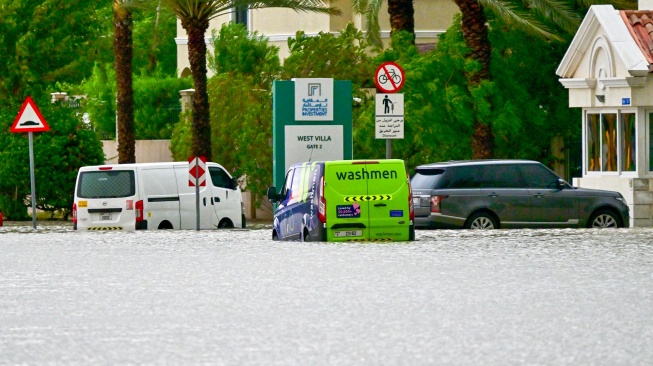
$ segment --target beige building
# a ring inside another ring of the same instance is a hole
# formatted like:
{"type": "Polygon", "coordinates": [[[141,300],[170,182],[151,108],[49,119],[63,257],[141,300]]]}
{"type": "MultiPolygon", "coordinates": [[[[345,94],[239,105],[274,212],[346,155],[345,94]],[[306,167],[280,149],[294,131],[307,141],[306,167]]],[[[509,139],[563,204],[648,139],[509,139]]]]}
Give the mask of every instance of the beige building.
{"type": "MultiPolygon", "coordinates": [[[[316,35],[320,32],[330,32],[335,34],[344,28],[350,22],[362,30],[364,26],[364,16],[354,13],[351,7],[351,0],[343,0],[334,4],[341,10],[342,14],[338,16],[300,12],[278,8],[250,10],[223,15],[211,21],[206,37],[209,49],[212,53],[210,38],[212,29],[219,30],[222,24],[231,21],[247,24],[248,29],[266,37],[271,44],[279,47],[279,56],[282,61],[290,54],[287,45],[287,39],[294,36],[299,29],[309,36],[316,35]]],[[[436,37],[445,31],[451,25],[454,14],[458,12],[457,6],[450,0],[414,0],[416,44],[432,44],[436,42],[436,37]]],[[[178,20],[176,41],[177,47],[177,66],[181,77],[190,74],[188,56],[188,41],[186,32],[178,20]]],[[[384,1],[379,18],[381,29],[381,36],[386,44],[389,39],[389,17],[387,11],[387,5],[384,1]]]]}
{"type": "Polygon", "coordinates": [[[639,0],[639,11],[619,11],[608,5],[596,5],[591,7],[582,23],[556,73],[569,93],[569,106],[583,109],[582,126],[582,178],[574,178],[574,186],[619,191],[625,197],[630,209],[630,227],[649,227],[653,225],[653,9],[653,0],[639,0]]]}

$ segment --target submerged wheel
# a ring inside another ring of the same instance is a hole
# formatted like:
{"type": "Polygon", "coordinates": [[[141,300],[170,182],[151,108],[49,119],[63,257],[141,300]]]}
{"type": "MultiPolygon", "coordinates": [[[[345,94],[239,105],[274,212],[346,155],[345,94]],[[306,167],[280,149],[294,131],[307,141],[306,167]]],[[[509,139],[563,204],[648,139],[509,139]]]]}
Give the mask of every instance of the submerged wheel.
{"type": "Polygon", "coordinates": [[[312,241],[311,238],[310,234],[308,230],[309,229],[304,229],[303,236],[303,240],[304,242],[308,242],[312,241]]]}
{"type": "Polygon", "coordinates": [[[616,214],[610,211],[606,210],[599,210],[592,215],[589,221],[589,227],[594,228],[618,228],[622,226],[619,219],[616,214]]]}
{"type": "Polygon", "coordinates": [[[278,236],[276,232],[277,231],[273,231],[272,238],[273,241],[277,241],[278,240],[278,236]]]}
{"type": "Polygon", "coordinates": [[[234,228],[234,227],[233,223],[229,220],[224,220],[220,222],[218,226],[219,229],[234,228]]]}
{"type": "Polygon", "coordinates": [[[479,212],[469,217],[466,223],[465,227],[468,229],[494,229],[498,228],[498,224],[495,218],[491,215],[487,213],[483,212],[479,212]]]}

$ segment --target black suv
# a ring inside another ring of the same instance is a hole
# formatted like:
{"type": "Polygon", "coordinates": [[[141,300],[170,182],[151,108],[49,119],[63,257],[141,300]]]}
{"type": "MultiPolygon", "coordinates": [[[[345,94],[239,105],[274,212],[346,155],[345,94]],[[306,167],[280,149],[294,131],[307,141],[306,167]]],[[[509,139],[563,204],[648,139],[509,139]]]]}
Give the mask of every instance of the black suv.
{"type": "Polygon", "coordinates": [[[577,188],[573,187],[541,163],[527,160],[475,160],[436,163],[418,166],[411,179],[416,228],[465,228],[482,229],[505,228],[535,228],[586,227],[612,228],[629,226],[629,210],[622,195],[617,192],[577,188]]]}

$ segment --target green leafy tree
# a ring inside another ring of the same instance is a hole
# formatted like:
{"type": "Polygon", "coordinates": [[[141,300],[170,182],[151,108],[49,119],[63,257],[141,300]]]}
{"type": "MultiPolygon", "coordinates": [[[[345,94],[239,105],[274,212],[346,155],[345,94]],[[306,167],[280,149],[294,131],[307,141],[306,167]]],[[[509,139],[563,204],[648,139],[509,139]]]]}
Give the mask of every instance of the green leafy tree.
{"type": "MultiPolygon", "coordinates": [[[[181,109],[179,101],[179,90],[188,89],[191,85],[191,81],[187,78],[178,78],[173,74],[166,74],[161,71],[156,71],[152,74],[135,75],[133,86],[134,90],[134,102],[139,108],[135,110],[134,134],[136,139],[167,139],[171,137],[173,127],[179,120],[179,114],[181,109]]],[[[96,65],[93,70],[93,75],[80,86],[79,91],[87,96],[82,102],[82,111],[88,114],[93,128],[101,139],[115,138],[115,126],[116,122],[115,107],[116,103],[115,94],[115,72],[109,63],[103,67],[96,65]]]]}
{"type": "MultiPolygon", "coordinates": [[[[278,54],[278,48],[269,45],[265,38],[255,33],[249,33],[242,24],[224,24],[219,31],[213,34],[215,53],[209,57],[209,65],[216,74],[209,80],[208,94],[211,107],[210,117],[212,136],[212,160],[220,163],[235,176],[245,178],[246,189],[252,192],[254,199],[263,195],[271,179],[270,165],[272,160],[272,151],[270,147],[272,119],[271,83],[281,70],[278,54]]],[[[193,155],[189,143],[192,139],[191,122],[187,118],[175,127],[171,144],[174,160],[184,160],[193,155]]]]}
{"type": "MultiPolygon", "coordinates": [[[[34,133],[34,153],[37,208],[52,214],[58,210],[66,220],[72,207],[75,181],[78,170],[81,166],[103,164],[104,158],[101,143],[96,136],[82,120],[78,110],[59,104],[52,104],[46,98],[35,101],[51,129],[46,132],[34,133]]],[[[32,205],[28,198],[30,194],[29,147],[27,133],[9,133],[9,127],[16,116],[6,110],[0,110],[2,129],[0,135],[0,176],[0,208],[8,219],[17,220],[27,219],[27,208],[32,205]]],[[[14,105],[12,109],[18,111],[21,105],[14,105]]]]}
{"type": "Polygon", "coordinates": [[[80,82],[92,68],[94,62],[109,62],[111,58],[109,33],[106,28],[110,21],[104,17],[106,13],[100,10],[96,1],[84,0],[60,1],[56,0],[16,1],[1,0],[0,5],[0,52],[3,56],[0,60],[0,107],[21,103],[27,95],[35,96],[48,93],[48,89],[56,82],[76,84],[80,82]]]}
{"type": "MultiPolygon", "coordinates": [[[[537,18],[543,19],[569,34],[573,34],[580,23],[580,14],[575,9],[582,9],[592,3],[583,1],[572,1],[568,2],[514,1],[503,2],[496,0],[454,0],[462,15],[461,25],[463,38],[468,49],[467,57],[478,63],[478,68],[466,72],[469,94],[482,97],[478,104],[473,105],[475,113],[474,120],[474,130],[472,137],[473,158],[490,158],[494,156],[494,143],[493,122],[488,117],[492,114],[491,89],[492,76],[490,62],[493,53],[491,44],[488,34],[488,14],[501,19],[506,26],[510,26],[544,38],[558,40],[562,39],[539,22],[537,18]]],[[[620,7],[632,8],[636,5],[634,1],[616,0],[609,2],[620,7]]]]}
{"type": "Polygon", "coordinates": [[[255,9],[273,7],[281,7],[299,11],[315,12],[331,14],[340,13],[337,9],[328,6],[321,0],[263,0],[259,1],[245,0],[161,0],[160,5],[175,14],[188,34],[188,43],[189,59],[194,88],[192,122],[193,140],[191,149],[194,156],[211,156],[211,135],[209,99],[207,89],[207,52],[205,40],[205,35],[209,25],[209,21],[236,8],[246,8],[255,9]]]}

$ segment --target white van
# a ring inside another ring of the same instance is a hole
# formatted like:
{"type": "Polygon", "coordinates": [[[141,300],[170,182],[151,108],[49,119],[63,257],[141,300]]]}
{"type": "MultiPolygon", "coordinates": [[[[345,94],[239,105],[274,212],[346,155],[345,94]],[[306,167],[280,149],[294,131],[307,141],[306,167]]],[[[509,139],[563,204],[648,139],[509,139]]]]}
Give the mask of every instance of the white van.
{"type": "MultiPolygon", "coordinates": [[[[75,190],[73,209],[73,222],[75,230],[144,230],[167,229],[196,229],[196,188],[189,185],[189,162],[170,162],[168,163],[149,163],[91,166],[83,167],[79,169],[75,190]]],[[[245,227],[244,207],[241,192],[236,181],[220,164],[207,162],[206,186],[200,186],[199,194],[200,206],[200,229],[207,229],[245,227]]]]}

